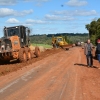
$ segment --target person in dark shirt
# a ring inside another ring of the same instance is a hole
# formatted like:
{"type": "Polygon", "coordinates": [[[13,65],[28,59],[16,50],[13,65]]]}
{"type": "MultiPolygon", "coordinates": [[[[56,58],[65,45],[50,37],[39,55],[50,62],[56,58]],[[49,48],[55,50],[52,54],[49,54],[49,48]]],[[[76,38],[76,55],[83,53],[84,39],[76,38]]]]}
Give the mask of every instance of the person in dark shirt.
{"type": "Polygon", "coordinates": [[[100,63],[100,39],[97,40],[97,45],[96,52],[99,63],[100,63]]]}

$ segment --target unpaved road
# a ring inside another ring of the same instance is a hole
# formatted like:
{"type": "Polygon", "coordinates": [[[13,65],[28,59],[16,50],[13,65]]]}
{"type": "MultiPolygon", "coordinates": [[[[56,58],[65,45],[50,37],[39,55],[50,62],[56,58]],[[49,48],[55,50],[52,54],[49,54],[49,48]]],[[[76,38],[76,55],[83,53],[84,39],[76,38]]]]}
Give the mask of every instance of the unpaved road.
{"type": "Polygon", "coordinates": [[[0,100],[100,100],[100,68],[99,70],[96,66],[99,66],[99,64],[97,65],[97,61],[94,60],[94,68],[87,68],[86,65],[85,57],[81,48],[75,48],[72,48],[68,51],[61,51],[52,55],[50,55],[36,62],[32,63],[28,66],[26,67],[28,68],[24,67],[20,70],[16,72],[9,73],[8,75],[2,76],[0,78],[0,100]]]}
{"type": "Polygon", "coordinates": [[[41,52],[41,53],[40,57],[36,58],[34,55],[34,58],[26,62],[22,63],[18,63],[18,61],[10,62],[9,64],[7,63],[2,64],[4,65],[0,65],[0,76],[5,75],[12,72],[22,69],[24,67],[28,67],[29,64],[32,64],[36,62],[45,58],[46,57],[59,52],[62,50],[60,49],[48,49],[44,52],[41,52]]]}

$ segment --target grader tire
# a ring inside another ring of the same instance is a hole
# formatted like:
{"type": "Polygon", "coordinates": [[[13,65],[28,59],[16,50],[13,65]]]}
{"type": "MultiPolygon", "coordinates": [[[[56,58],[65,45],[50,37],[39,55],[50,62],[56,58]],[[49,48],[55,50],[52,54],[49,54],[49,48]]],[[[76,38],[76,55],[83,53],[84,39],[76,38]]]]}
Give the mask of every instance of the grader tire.
{"type": "Polygon", "coordinates": [[[27,60],[33,59],[32,58],[31,52],[30,48],[25,48],[27,60]]]}
{"type": "Polygon", "coordinates": [[[19,60],[20,62],[24,62],[28,60],[27,59],[26,52],[24,48],[21,48],[19,52],[19,60]]]}
{"type": "Polygon", "coordinates": [[[35,53],[36,57],[39,57],[40,55],[40,51],[39,47],[35,47],[35,53]]]}

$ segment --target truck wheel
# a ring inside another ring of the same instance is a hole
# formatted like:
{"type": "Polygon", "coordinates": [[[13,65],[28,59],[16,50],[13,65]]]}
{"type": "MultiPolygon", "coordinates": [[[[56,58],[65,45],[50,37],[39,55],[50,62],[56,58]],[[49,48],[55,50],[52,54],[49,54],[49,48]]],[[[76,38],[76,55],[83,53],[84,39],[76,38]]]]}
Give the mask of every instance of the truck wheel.
{"type": "Polygon", "coordinates": [[[39,47],[35,47],[35,53],[34,53],[36,56],[37,57],[41,56],[40,55],[40,51],[39,47]]]}
{"type": "Polygon", "coordinates": [[[29,48],[25,48],[27,59],[28,60],[29,60],[33,57],[31,55],[31,50],[29,48]]]}
{"type": "Polygon", "coordinates": [[[19,60],[20,62],[24,62],[28,60],[27,59],[26,52],[24,48],[21,48],[19,51],[19,60]]]}
{"type": "Polygon", "coordinates": [[[0,58],[0,65],[3,65],[10,64],[10,61],[8,60],[1,60],[0,58]]]}
{"type": "Polygon", "coordinates": [[[0,60],[0,65],[4,65],[5,64],[3,60],[0,59],[1,61],[0,60]]]}

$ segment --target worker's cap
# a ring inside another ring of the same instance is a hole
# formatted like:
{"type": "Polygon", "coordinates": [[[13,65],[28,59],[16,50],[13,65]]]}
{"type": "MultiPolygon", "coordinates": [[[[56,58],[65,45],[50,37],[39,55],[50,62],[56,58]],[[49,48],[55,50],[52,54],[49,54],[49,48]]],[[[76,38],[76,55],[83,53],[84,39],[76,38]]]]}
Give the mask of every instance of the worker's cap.
{"type": "Polygon", "coordinates": [[[99,40],[98,38],[97,43],[100,43],[100,39],[99,40]]]}

